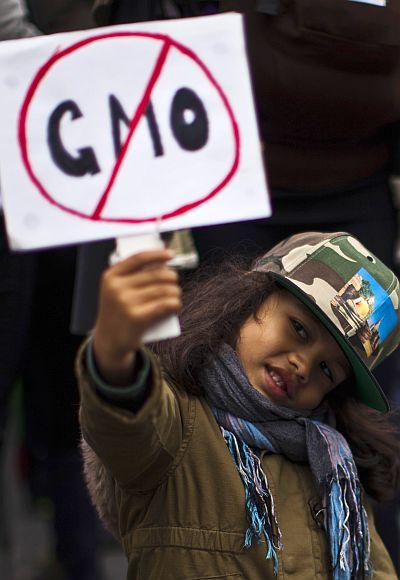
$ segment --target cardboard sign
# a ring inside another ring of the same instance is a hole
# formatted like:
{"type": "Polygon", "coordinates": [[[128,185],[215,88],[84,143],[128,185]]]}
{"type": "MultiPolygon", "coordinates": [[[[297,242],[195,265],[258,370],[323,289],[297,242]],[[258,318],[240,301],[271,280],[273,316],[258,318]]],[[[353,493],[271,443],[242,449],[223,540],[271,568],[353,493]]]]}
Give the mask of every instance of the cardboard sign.
{"type": "Polygon", "coordinates": [[[241,15],[227,14],[209,17],[128,25],[0,43],[0,103],[2,114],[2,130],[0,138],[0,173],[8,235],[13,249],[28,249],[153,232],[156,220],[162,231],[270,216],[270,211],[245,53],[241,15]]]}

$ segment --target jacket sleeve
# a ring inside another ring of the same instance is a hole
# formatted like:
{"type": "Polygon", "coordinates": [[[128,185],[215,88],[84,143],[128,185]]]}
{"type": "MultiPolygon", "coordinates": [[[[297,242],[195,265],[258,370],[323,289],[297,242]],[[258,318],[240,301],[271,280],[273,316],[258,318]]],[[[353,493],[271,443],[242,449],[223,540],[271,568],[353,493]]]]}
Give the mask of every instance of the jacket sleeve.
{"type": "Polygon", "coordinates": [[[88,380],[94,384],[96,391],[100,396],[103,399],[114,405],[132,412],[137,412],[143,404],[148,394],[149,388],[149,380],[152,378],[150,374],[150,361],[145,352],[140,349],[137,353],[135,367],[132,373],[132,381],[130,385],[120,387],[106,383],[101,376],[98,370],[93,351],[92,340],[89,339],[86,349],[86,365],[88,373],[88,380]]]}
{"type": "Polygon", "coordinates": [[[135,491],[146,491],[156,488],[174,466],[182,449],[186,444],[190,431],[190,416],[189,409],[193,404],[193,400],[185,393],[174,389],[162,378],[160,366],[154,356],[147,351],[151,365],[150,392],[140,409],[134,413],[106,401],[98,395],[86,367],[86,343],[78,354],[77,365],[77,373],[81,397],[80,420],[83,437],[113,475],[120,486],[135,491]]]}
{"type": "Polygon", "coordinates": [[[398,580],[398,577],[395,571],[391,558],[378,533],[375,526],[372,508],[368,502],[364,502],[368,516],[369,527],[371,539],[371,561],[373,569],[373,580],[398,580]]]}

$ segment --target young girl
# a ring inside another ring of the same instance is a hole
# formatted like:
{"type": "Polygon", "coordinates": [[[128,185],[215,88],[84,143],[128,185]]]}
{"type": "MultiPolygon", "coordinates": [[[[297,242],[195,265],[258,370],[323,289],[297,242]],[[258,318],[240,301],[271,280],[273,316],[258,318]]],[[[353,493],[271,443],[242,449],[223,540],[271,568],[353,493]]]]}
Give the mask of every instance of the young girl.
{"type": "Polygon", "coordinates": [[[199,279],[187,294],[181,316],[182,336],[153,346],[152,351],[141,346],[141,337],[158,319],[181,310],[181,295],[175,272],[168,268],[169,252],[162,250],[137,254],[108,269],[102,278],[98,318],[92,337],[82,349],[78,367],[82,397],[81,418],[89,486],[103,518],[119,537],[129,562],[128,579],[159,580],[232,579],[263,580],[276,578],[349,580],[355,578],[396,579],[392,563],[375,529],[365,493],[379,500],[392,495],[399,480],[399,449],[385,398],[370,371],[399,344],[399,283],[394,274],[348,233],[307,233],[290,237],[258,260],[250,271],[226,265],[215,276],[199,279]]]}

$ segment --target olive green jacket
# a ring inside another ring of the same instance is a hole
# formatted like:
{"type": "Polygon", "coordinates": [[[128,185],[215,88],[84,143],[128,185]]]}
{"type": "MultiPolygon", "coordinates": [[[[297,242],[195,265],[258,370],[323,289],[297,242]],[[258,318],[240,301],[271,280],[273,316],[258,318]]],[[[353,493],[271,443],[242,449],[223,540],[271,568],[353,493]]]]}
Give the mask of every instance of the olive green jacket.
{"type": "MultiPolygon", "coordinates": [[[[266,544],[259,544],[248,549],[242,548],[247,527],[243,485],[218,426],[208,405],[203,399],[191,396],[163,380],[157,362],[152,358],[152,383],[150,395],[140,410],[135,414],[105,402],[97,395],[85,368],[84,350],[78,363],[78,373],[81,392],[80,418],[84,438],[116,478],[115,493],[121,542],[129,562],[128,580],[197,580],[201,579],[266,580],[274,578],[272,562],[265,558],[266,544]]],[[[325,533],[317,524],[318,497],[308,466],[289,462],[283,456],[263,454],[262,462],[275,502],[277,519],[282,532],[283,548],[279,555],[278,577],[296,580],[329,579],[328,546],[325,533]]],[[[370,518],[372,558],[376,580],[394,580],[396,575],[389,557],[370,518]]]]}

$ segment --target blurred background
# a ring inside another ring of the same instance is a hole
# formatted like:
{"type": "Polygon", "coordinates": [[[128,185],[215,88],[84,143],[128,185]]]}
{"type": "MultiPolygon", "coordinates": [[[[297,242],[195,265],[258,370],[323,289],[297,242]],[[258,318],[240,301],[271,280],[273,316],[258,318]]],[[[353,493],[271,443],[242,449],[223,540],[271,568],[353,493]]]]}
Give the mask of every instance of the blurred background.
{"type": "MultiPolygon", "coordinates": [[[[18,385],[13,396],[10,415],[6,432],[0,490],[0,509],[2,524],[0,528],[0,578],[6,580],[66,580],[70,578],[66,573],[57,557],[56,538],[54,531],[54,506],[50,498],[45,495],[33,497],[29,479],[21,416],[21,386],[18,385]]],[[[102,527],[99,522],[96,531],[96,563],[98,567],[98,576],[94,576],[92,572],[77,572],[76,578],[111,580],[123,580],[126,576],[127,564],[119,545],[115,541],[102,527]]],[[[66,507],[73,512],[75,507],[70,505],[66,507]]]]}

